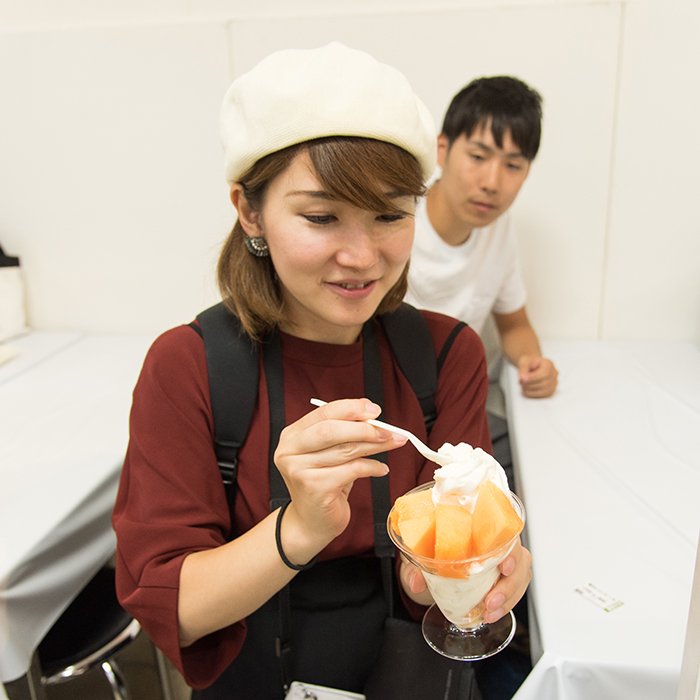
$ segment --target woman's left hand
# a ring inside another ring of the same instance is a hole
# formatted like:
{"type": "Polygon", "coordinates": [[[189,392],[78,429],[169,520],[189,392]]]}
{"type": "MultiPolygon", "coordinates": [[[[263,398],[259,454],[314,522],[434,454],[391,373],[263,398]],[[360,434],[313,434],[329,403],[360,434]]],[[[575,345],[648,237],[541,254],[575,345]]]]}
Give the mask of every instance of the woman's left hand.
{"type": "MultiPolygon", "coordinates": [[[[486,609],[484,616],[485,623],[493,623],[508,613],[523,596],[532,578],[531,567],[531,553],[518,541],[513,550],[499,566],[501,575],[496,583],[486,596],[484,602],[486,609]]],[[[407,596],[416,603],[423,605],[430,605],[434,602],[430,593],[427,588],[424,577],[419,569],[402,556],[400,576],[402,586],[407,596]]]]}
{"type": "Polygon", "coordinates": [[[432,596],[427,588],[424,576],[418,567],[417,567],[401,554],[400,579],[402,587],[407,596],[414,602],[420,605],[428,606],[434,602],[432,596]]]}
{"type": "Polygon", "coordinates": [[[499,566],[501,576],[486,596],[484,602],[486,609],[484,616],[485,622],[490,623],[495,622],[508,613],[523,596],[532,578],[531,557],[529,550],[522,545],[519,539],[511,553],[499,566]]]}

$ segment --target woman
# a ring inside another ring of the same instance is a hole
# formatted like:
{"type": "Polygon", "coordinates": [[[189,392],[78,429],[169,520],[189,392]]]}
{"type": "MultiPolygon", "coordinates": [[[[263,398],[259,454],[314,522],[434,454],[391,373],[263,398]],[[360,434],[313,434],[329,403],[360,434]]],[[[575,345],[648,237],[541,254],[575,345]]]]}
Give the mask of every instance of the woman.
{"type": "MultiPolygon", "coordinates": [[[[204,689],[194,697],[282,698],[276,641],[280,618],[278,591],[289,591],[291,615],[291,678],[359,692],[376,658],[385,613],[381,577],[375,556],[370,477],[388,477],[391,500],[431,478],[435,467],[399,438],[363,422],[379,415],[425,437],[423,414],[412,388],[397,367],[385,336],[377,333],[384,401],[381,408],[364,397],[362,330],[374,316],[397,308],[405,292],[416,202],[434,165],[434,132],[430,116],[399,71],[336,43],[312,51],[278,51],[233,83],[224,100],[221,119],[230,197],[239,217],[219,260],[219,282],[224,300],[256,343],[276,333],[281,342],[283,378],[280,383],[285,426],[274,453],[273,470],[279,470],[291,500],[286,508],[270,510],[270,381],[262,370],[257,404],[247,439],[240,452],[233,523],[229,515],[212,442],[212,416],[203,342],[193,328],[183,325],[162,335],[150,350],[134,393],[130,441],[113,520],[118,539],[117,576],[120,599],[194,687],[204,689]],[[310,411],[309,398],[317,396],[330,404],[310,411]],[[388,466],[369,456],[388,451],[388,466]]],[[[466,328],[456,336],[441,368],[435,400],[438,414],[429,438],[432,446],[461,441],[490,448],[485,410],[487,379],[482,346],[474,333],[466,328]]],[[[530,579],[530,555],[520,544],[501,566],[502,576],[487,597],[488,620],[499,619],[520,599],[530,579]]],[[[403,606],[417,620],[431,600],[419,571],[404,561],[398,567],[403,606]]],[[[424,312],[436,350],[440,351],[456,324],[452,318],[424,312]]]]}

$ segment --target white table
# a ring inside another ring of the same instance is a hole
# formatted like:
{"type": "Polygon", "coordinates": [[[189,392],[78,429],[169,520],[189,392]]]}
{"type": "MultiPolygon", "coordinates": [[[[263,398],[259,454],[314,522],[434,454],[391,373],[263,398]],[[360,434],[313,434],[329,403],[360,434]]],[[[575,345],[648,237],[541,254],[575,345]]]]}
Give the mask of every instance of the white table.
{"type": "Polygon", "coordinates": [[[517,700],[671,700],[675,699],[683,653],[700,522],[700,351],[691,344],[640,342],[545,342],[545,354],[555,361],[560,371],[560,385],[555,395],[547,400],[527,400],[521,394],[514,368],[504,367],[502,384],[505,391],[516,476],[527,511],[526,538],[533,555],[534,578],[530,590],[532,644],[536,665],[515,696],[517,700]]]}
{"type": "MultiPolygon", "coordinates": [[[[28,670],[38,642],[97,569],[109,559],[114,549],[111,512],[128,436],[128,417],[133,387],[152,336],[33,332],[12,341],[19,355],[0,367],[0,586],[0,681],[7,682],[23,676],[28,670]]],[[[0,698],[4,695],[0,682],[0,698]]]]}

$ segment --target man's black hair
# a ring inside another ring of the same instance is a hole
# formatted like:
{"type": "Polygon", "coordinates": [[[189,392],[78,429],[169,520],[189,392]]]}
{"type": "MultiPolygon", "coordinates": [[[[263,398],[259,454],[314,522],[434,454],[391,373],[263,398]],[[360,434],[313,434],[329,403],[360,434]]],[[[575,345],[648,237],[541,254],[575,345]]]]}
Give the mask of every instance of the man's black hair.
{"type": "Polygon", "coordinates": [[[519,79],[509,76],[481,77],[471,82],[454,96],[445,115],[442,130],[450,145],[463,134],[469,137],[477,127],[484,126],[489,123],[497,147],[502,148],[504,134],[509,131],[512,139],[527,160],[533,160],[537,154],[540,144],[542,112],[542,99],[539,93],[519,79]]]}

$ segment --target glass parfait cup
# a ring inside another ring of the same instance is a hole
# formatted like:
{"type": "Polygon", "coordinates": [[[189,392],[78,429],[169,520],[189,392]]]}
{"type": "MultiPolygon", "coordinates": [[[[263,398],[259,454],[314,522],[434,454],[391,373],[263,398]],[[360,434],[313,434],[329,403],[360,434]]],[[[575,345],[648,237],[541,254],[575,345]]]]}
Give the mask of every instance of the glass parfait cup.
{"type": "MultiPolygon", "coordinates": [[[[434,602],[425,613],[422,623],[422,632],[427,643],[437,652],[448,658],[466,661],[475,661],[489,657],[503,650],[512,640],[516,627],[515,617],[511,611],[494,623],[486,623],[483,618],[485,611],[484,598],[499,577],[499,565],[508,555],[516,544],[522,528],[509,540],[493,550],[472,558],[456,560],[436,559],[417,554],[409,549],[393,526],[393,520],[391,512],[387,521],[388,535],[405,558],[421,570],[434,602]]],[[[525,508],[518,496],[511,492],[511,498],[515,511],[524,525],[525,519],[525,508]]],[[[429,482],[413,489],[407,493],[414,493],[432,488],[435,482],[429,482]]]]}

